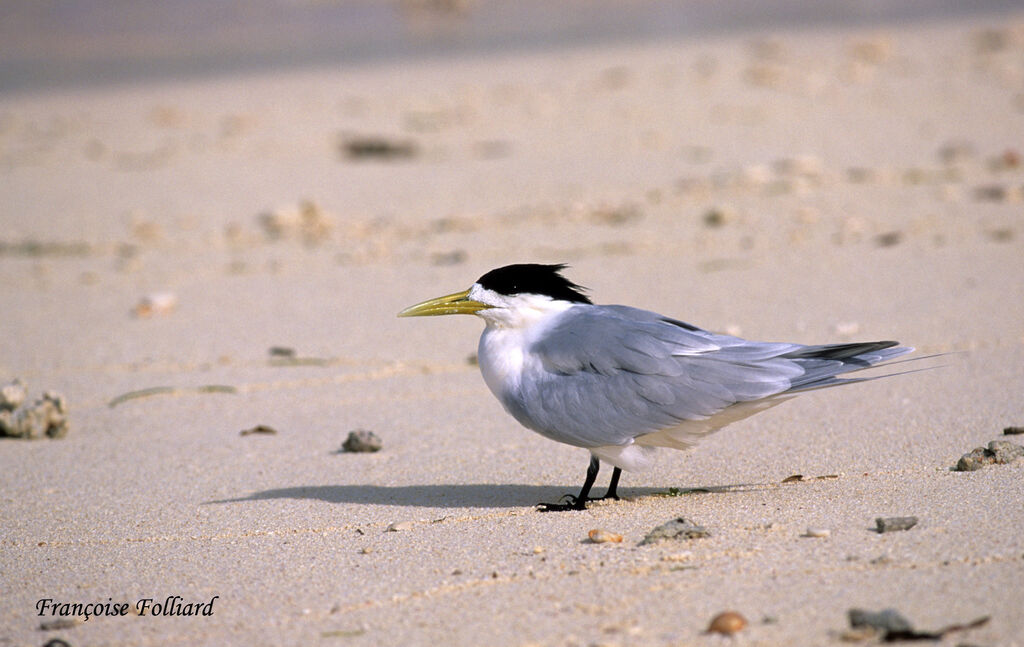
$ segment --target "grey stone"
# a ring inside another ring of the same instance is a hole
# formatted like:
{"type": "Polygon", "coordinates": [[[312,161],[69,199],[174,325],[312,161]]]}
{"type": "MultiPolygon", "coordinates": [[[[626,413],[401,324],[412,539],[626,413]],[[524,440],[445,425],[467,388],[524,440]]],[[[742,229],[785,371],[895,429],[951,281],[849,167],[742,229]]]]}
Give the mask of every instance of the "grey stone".
{"type": "Polygon", "coordinates": [[[878,533],[882,533],[907,530],[915,526],[918,522],[917,517],[909,516],[906,517],[876,518],[876,529],[878,533]]]}
{"type": "Polygon", "coordinates": [[[382,447],[382,440],[378,435],[371,431],[361,429],[350,432],[342,447],[345,452],[359,452],[366,453],[379,451],[382,447]]]}
{"type": "Polygon", "coordinates": [[[856,628],[869,627],[880,632],[883,636],[892,633],[913,633],[913,625],[895,609],[889,608],[876,612],[853,608],[848,611],[848,616],[851,627],[856,628]]]}
{"type": "Polygon", "coordinates": [[[667,540],[680,540],[702,538],[709,537],[711,533],[703,527],[697,525],[683,517],[679,517],[657,527],[650,531],[640,543],[640,545],[645,545],[667,540]]]}

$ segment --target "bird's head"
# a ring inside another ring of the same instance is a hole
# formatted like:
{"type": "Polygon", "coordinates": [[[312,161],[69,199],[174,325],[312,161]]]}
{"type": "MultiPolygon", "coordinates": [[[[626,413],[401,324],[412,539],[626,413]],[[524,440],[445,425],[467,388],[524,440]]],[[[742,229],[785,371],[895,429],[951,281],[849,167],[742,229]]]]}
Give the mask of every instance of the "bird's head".
{"type": "Polygon", "coordinates": [[[445,315],[454,314],[477,314],[489,324],[503,326],[521,326],[553,312],[560,311],[577,304],[591,304],[589,298],[583,294],[583,288],[564,277],[561,272],[566,266],[562,264],[549,265],[539,264],[516,264],[502,267],[484,274],[467,290],[425,301],[407,308],[399,313],[400,317],[445,315]]]}

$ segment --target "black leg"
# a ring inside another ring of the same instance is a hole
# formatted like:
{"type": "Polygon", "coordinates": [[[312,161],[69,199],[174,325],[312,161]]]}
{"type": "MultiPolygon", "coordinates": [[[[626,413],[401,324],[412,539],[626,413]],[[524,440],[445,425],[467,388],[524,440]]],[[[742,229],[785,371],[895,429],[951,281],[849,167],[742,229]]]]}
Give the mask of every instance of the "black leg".
{"type": "Polygon", "coordinates": [[[619,498],[617,494],[617,487],[622,469],[616,466],[613,471],[608,489],[603,499],[609,499],[618,500],[619,498]]]}
{"type": "MultiPolygon", "coordinates": [[[[537,505],[539,511],[546,512],[554,511],[585,510],[587,501],[598,500],[594,498],[588,498],[600,468],[600,461],[592,455],[587,471],[584,483],[578,496],[574,496],[570,494],[563,496],[563,503],[541,503],[537,505]]],[[[613,472],[608,491],[603,498],[618,499],[616,491],[621,469],[616,467],[613,472]]]]}

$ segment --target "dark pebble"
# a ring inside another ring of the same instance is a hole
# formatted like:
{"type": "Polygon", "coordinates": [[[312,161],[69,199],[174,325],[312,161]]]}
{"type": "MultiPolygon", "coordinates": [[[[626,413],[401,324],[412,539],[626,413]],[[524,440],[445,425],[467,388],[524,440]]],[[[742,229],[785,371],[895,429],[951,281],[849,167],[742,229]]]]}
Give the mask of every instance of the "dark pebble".
{"type": "Polygon", "coordinates": [[[361,452],[366,453],[379,451],[382,447],[382,439],[372,431],[364,430],[356,430],[349,433],[348,437],[342,447],[344,452],[361,452]]]}
{"type": "Polygon", "coordinates": [[[1020,458],[1024,457],[1024,447],[1008,441],[1000,440],[994,440],[989,443],[987,448],[977,448],[962,456],[953,471],[974,471],[991,464],[1006,464],[1011,463],[1020,458]]]}
{"type": "Polygon", "coordinates": [[[243,430],[239,432],[241,436],[244,436],[254,434],[265,434],[270,435],[277,434],[277,430],[269,426],[260,424],[252,428],[243,430]]]}
{"type": "Polygon", "coordinates": [[[917,517],[908,517],[876,518],[876,532],[881,533],[908,530],[915,526],[918,522],[917,517]]]}

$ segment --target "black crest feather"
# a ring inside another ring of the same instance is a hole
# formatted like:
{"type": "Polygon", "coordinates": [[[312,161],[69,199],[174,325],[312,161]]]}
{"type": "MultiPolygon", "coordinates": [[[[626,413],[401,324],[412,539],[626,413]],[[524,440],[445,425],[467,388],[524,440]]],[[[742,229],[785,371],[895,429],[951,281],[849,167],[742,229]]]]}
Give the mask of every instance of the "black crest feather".
{"type": "Polygon", "coordinates": [[[591,304],[590,299],[582,293],[584,288],[563,277],[560,272],[566,268],[566,264],[514,264],[492,270],[479,278],[477,282],[483,287],[504,295],[513,295],[527,293],[547,296],[553,299],[579,303],[591,304]]]}

